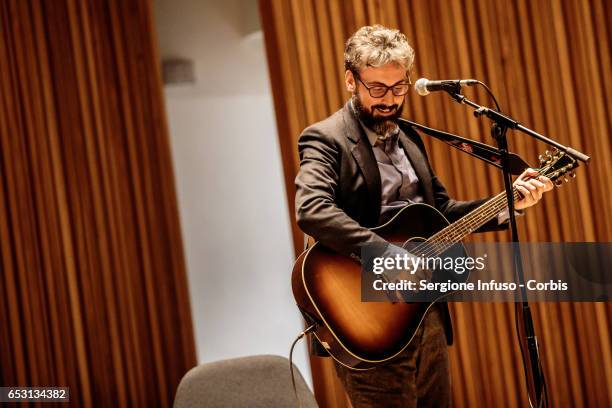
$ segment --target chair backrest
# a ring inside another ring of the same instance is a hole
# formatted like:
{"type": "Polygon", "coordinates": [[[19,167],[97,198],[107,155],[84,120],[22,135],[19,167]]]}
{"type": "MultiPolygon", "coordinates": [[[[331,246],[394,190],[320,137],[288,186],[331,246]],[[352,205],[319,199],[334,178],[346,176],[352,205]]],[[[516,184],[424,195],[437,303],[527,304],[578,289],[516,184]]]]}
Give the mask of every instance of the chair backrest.
{"type": "MultiPolygon", "coordinates": [[[[174,403],[174,408],[225,407],[293,407],[298,407],[292,387],[288,359],[284,357],[271,355],[260,355],[219,361],[198,366],[190,370],[182,379],[178,387],[174,403]]],[[[296,385],[300,399],[303,408],[314,408],[318,407],[313,395],[298,369],[294,366],[296,385]]]]}

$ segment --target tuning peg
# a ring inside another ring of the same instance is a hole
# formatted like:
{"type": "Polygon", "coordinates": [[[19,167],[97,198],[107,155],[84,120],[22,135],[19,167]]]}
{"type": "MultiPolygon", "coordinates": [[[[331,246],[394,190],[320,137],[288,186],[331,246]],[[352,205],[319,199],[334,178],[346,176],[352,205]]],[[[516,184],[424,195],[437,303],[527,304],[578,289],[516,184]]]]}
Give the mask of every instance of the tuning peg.
{"type": "Polygon", "coordinates": [[[543,155],[540,154],[538,157],[538,162],[539,160],[540,165],[544,165],[545,164],[547,160],[546,159],[543,155]]]}
{"type": "Polygon", "coordinates": [[[566,176],[565,175],[564,180],[566,183],[569,182],[569,178],[566,176]]]}
{"type": "Polygon", "coordinates": [[[557,178],[554,182],[555,187],[561,187],[563,185],[563,181],[559,178],[558,180],[557,178]]]}
{"type": "Polygon", "coordinates": [[[576,178],[576,174],[575,171],[573,171],[569,173],[570,177],[572,178],[576,178]]]}
{"type": "Polygon", "coordinates": [[[552,157],[552,155],[550,151],[548,150],[545,151],[545,156],[549,159],[553,158],[552,157]]]}

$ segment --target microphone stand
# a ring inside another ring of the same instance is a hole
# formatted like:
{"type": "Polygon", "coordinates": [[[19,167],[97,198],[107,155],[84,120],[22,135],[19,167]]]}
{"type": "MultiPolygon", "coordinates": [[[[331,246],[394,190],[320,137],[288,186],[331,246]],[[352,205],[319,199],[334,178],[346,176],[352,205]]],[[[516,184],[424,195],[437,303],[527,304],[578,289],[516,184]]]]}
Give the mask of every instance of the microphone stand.
{"type": "Polygon", "coordinates": [[[515,316],[517,328],[521,319],[524,339],[519,337],[519,344],[521,348],[527,384],[529,402],[532,407],[548,406],[545,378],[539,354],[539,349],[533,319],[527,297],[524,273],[514,209],[514,202],[510,168],[510,154],[508,150],[507,129],[515,129],[553,146],[578,160],[588,163],[590,159],[587,155],[557,142],[519,124],[516,120],[495,110],[481,106],[471,101],[460,93],[460,84],[444,89],[459,103],[469,105],[475,109],[474,113],[475,117],[486,116],[494,122],[491,127],[491,135],[496,141],[502,156],[502,166],[504,184],[508,203],[512,241],[514,247],[513,256],[515,273],[519,284],[520,301],[515,304],[515,316]],[[527,360],[523,348],[523,341],[527,346],[527,360]]]}

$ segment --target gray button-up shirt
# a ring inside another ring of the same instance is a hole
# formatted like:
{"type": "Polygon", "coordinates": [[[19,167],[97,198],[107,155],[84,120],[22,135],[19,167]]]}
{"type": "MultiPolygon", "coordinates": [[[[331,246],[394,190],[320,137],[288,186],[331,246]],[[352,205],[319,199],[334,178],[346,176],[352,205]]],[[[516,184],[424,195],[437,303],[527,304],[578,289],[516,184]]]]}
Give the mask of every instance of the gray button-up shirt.
{"type": "Polygon", "coordinates": [[[401,131],[398,127],[385,138],[378,135],[370,129],[362,124],[364,130],[373,149],[373,152],[376,159],[381,179],[381,211],[379,219],[379,223],[381,224],[387,221],[401,208],[411,203],[423,202],[423,198],[419,191],[419,180],[404,150],[399,144],[398,140],[401,131]]]}

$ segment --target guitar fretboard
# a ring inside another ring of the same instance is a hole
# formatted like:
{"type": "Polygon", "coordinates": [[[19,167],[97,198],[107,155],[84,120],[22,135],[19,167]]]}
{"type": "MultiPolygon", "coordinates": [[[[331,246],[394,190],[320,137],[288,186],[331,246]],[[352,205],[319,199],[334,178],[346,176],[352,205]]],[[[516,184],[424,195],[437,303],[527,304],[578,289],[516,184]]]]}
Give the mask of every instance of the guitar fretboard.
{"type": "MultiPolygon", "coordinates": [[[[507,208],[506,192],[502,192],[497,195],[455,222],[433,235],[422,244],[418,248],[426,248],[427,256],[436,256],[441,254],[447,249],[455,243],[462,241],[465,237],[479,228],[495,217],[501,212],[507,208]]],[[[515,201],[521,198],[520,193],[513,186],[513,198],[515,201]]]]}

